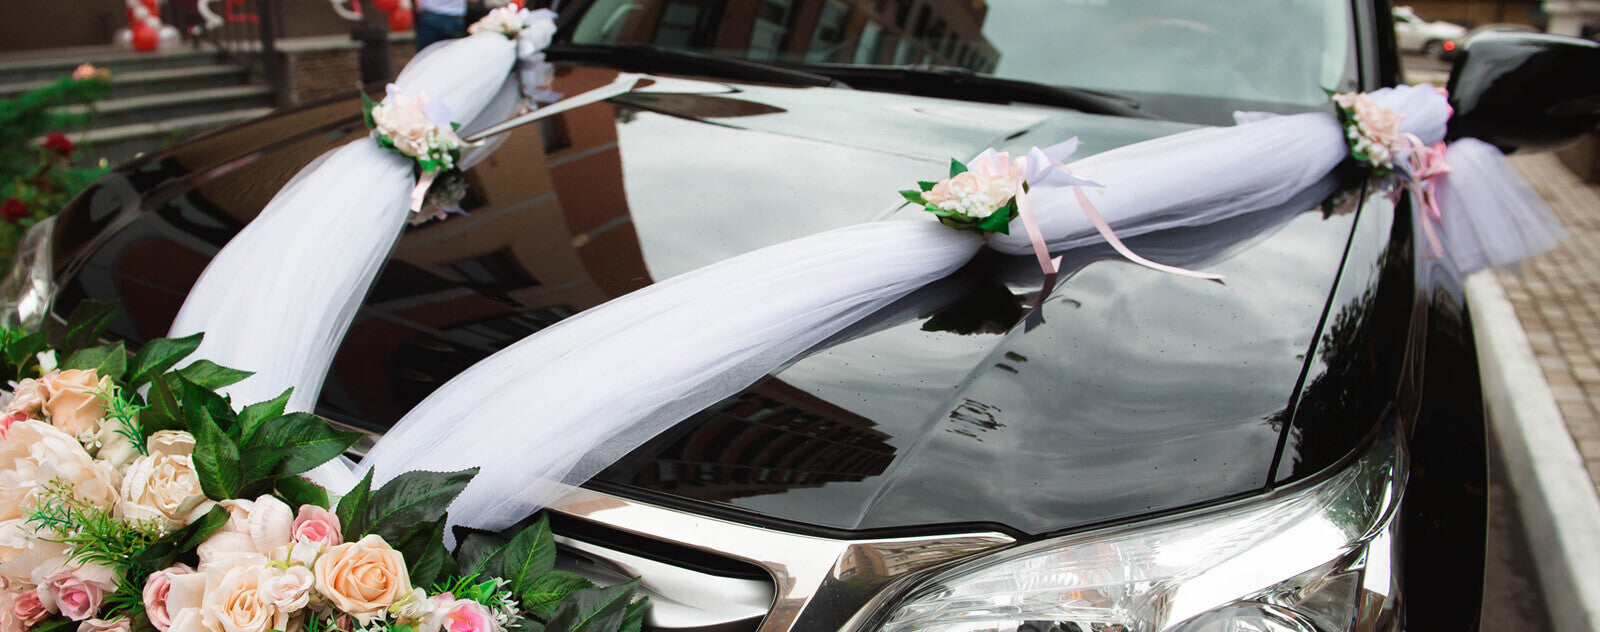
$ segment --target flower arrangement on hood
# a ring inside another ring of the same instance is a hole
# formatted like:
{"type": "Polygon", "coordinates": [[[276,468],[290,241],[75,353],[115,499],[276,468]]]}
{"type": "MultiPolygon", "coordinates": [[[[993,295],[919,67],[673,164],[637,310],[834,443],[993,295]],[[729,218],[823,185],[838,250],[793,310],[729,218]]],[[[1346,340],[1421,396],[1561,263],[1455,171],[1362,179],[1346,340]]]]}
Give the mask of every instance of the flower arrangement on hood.
{"type": "Polygon", "coordinates": [[[918,190],[904,190],[900,192],[907,200],[923,206],[925,210],[937,216],[942,223],[953,228],[986,232],[1009,234],[1009,224],[1018,214],[1016,195],[1023,190],[1025,173],[1022,159],[1013,161],[1008,153],[999,153],[992,156],[986,153],[974,162],[971,168],[958,160],[951,160],[949,177],[938,182],[920,181],[918,190]]]}
{"type": "Polygon", "coordinates": [[[94,346],[116,312],[104,303],[84,302],[58,332],[0,331],[0,372],[12,388],[0,396],[0,632],[474,632],[637,631],[642,626],[647,601],[635,598],[637,581],[601,588],[576,574],[554,570],[555,544],[544,517],[510,536],[459,529],[454,553],[445,547],[446,509],[477,472],[408,472],[373,490],[371,474],[338,502],[298,475],[340,455],[360,437],[309,413],[285,412],[289,394],[238,409],[217,390],[251,375],[200,359],[177,368],[199,346],[202,336],[152,340],[130,357],[122,343],[94,346]]]}
{"type": "Polygon", "coordinates": [[[1339,121],[1343,127],[1352,158],[1370,167],[1380,176],[1389,174],[1393,169],[1398,156],[1406,147],[1406,141],[1399,131],[1400,115],[1394,111],[1379,104],[1365,93],[1338,93],[1329,91],[1336,108],[1339,121]]]}
{"type": "Polygon", "coordinates": [[[454,122],[450,108],[441,102],[430,100],[425,93],[412,96],[403,94],[395,84],[389,84],[386,89],[388,97],[381,103],[375,103],[363,93],[364,120],[380,146],[414,159],[425,174],[453,169],[466,143],[455,132],[460,126],[454,122]]]}
{"type": "Polygon", "coordinates": [[[496,8],[468,28],[469,34],[497,33],[514,40],[516,44],[517,70],[521,92],[531,103],[552,102],[559,99],[562,95],[550,91],[549,87],[553,79],[554,67],[546,61],[543,51],[550,45],[558,29],[555,21],[558,14],[549,9],[530,10],[521,7],[519,2],[515,2],[496,8]]]}

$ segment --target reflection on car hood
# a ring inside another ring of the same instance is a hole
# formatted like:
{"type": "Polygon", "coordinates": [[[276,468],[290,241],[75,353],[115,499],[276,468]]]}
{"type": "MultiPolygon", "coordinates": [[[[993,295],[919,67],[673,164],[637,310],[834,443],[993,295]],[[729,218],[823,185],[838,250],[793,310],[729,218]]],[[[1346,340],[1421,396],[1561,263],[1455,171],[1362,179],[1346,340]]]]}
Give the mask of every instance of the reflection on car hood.
{"type": "MultiPolygon", "coordinates": [[[[1339,269],[1353,216],[1323,213],[1318,205],[1337,189],[1331,179],[1290,204],[1208,226],[1135,237],[1128,244],[1152,259],[1227,274],[1227,286],[1166,275],[1132,265],[1099,246],[1066,253],[1063,278],[1032,322],[1016,326],[1022,303],[1042,282],[1030,258],[983,254],[961,272],[894,304],[741,393],[684,422],[626,457],[591,483],[617,493],[802,527],[852,531],[982,522],[1037,533],[1181,507],[1261,489],[1267,483],[1284,417],[1339,269]]],[[[477,360],[573,313],[659,280],[760,247],[843,225],[909,214],[894,191],[943,174],[951,157],[968,158],[988,146],[1015,152],[1080,136],[1082,156],[1189,128],[1183,124],[1095,116],[1042,107],[975,104],[835,88],[769,87],[662,78],[650,93],[630,94],[516,130],[492,157],[465,174],[467,215],[407,229],[335,359],[318,411],[336,420],[380,431],[439,385],[477,360]]],[[[157,154],[116,172],[68,209],[57,244],[66,295],[122,300],[130,313],[114,330],[135,342],[162,335],[203,264],[293,173],[323,151],[362,134],[353,100],[283,114],[157,154]]],[[[567,67],[555,87],[568,95],[610,80],[606,70],[567,67]]]]}

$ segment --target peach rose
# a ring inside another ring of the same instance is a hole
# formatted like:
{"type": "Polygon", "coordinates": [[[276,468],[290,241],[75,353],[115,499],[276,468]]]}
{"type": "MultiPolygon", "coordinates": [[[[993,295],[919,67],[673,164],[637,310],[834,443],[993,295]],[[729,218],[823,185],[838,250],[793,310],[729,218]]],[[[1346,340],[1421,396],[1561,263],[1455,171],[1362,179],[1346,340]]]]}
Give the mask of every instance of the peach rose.
{"type": "Polygon", "coordinates": [[[151,574],[147,579],[142,591],[142,599],[148,620],[158,629],[164,632],[170,628],[171,618],[167,605],[173,577],[194,573],[194,569],[185,564],[180,564],[151,574]]]}
{"type": "Polygon", "coordinates": [[[180,528],[202,515],[213,504],[205,497],[191,457],[195,439],[187,432],[164,430],[152,435],[147,442],[148,455],[134,459],[124,472],[120,491],[121,499],[116,508],[116,517],[126,520],[152,521],[168,531],[180,528]]]}
{"type": "Polygon", "coordinates": [[[336,515],[324,508],[308,504],[300,507],[292,526],[292,541],[331,546],[343,543],[340,523],[336,515]]]}
{"type": "MultiPolygon", "coordinates": [[[[239,564],[228,569],[212,584],[210,576],[200,609],[203,621],[207,627],[218,632],[265,632],[281,628],[280,614],[275,607],[260,600],[259,591],[268,570],[263,566],[239,564]]],[[[208,575],[217,571],[207,570],[208,575]]]]}
{"type": "Polygon", "coordinates": [[[36,589],[30,588],[16,595],[12,605],[11,612],[24,627],[29,627],[45,618],[51,614],[41,601],[36,589]]]}
{"type": "Polygon", "coordinates": [[[105,415],[104,401],[97,394],[110,392],[112,381],[109,377],[101,378],[95,370],[73,370],[61,371],[50,383],[50,398],[44,403],[44,413],[52,425],[87,444],[91,443],[98,434],[105,415]]]}
{"type": "Polygon", "coordinates": [[[59,613],[71,620],[81,621],[91,618],[99,609],[104,597],[116,590],[116,572],[109,567],[90,563],[69,562],[60,565],[39,584],[37,591],[39,599],[45,608],[59,613]]]}
{"type": "Polygon", "coordinates": [[[378,616],[389,606],[405,597],[412,589],[404,560],[399,552],[391,548],[383,538],[377,535],[367,535],[358,541],[329,547],[314,563],[315,590],[339,609],[366,623],[378,616]]]}
{"type": "Polygon", "coordinates": [[[290,542],[293,519],[293,512],[285,503],[269,495],[262,495],[254,501],[238,499],[224,500],[220,504],[230,512],[230,520],[196,549],[203,566],[226,556],[242,554],[266,556],[290,542]]]}
{"type": "Polygon", "coordinates": [[[1020,161],[1014,163],[1006,152],[993,156],[985,156],[969,165],[968,171],[939,182],[930,190],[923,194],[923,199],[939,208],[977,219],[985,218],[1007,204],[1018,193],[1023,173],[1020,161]]]}

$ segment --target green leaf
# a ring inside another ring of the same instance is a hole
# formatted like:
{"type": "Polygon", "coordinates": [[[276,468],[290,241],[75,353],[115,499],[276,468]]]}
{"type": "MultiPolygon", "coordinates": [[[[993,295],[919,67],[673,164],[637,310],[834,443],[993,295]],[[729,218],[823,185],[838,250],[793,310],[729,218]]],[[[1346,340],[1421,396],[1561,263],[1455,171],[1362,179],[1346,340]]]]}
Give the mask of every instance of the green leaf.
{"type": "Polygon", "coordinates": [[[918,181],[918,184],[922,192],[927,192],[932,190],[937,184],[937,182],[929,181],[918,181]]]}
{"type": "Polygon", "coordinates": [[[77,629],[79,623],[60,616],[52,616],[28,628],[28,632],[71,632],[77,629]]]}
{"type": "MultiPolygon", "coordinates": [[[[195,383],[184,378],[180,374],[175,376],[173,381],[178,398],[181,418],[186,424],[191,426],[199,422],[202,412],[218,427],[226,431],[233,428],[236,415],[229,401],[212,389],[195,383]]],[[[191,434],[196,431],[191,427],[191,434]]]]}
{"type": "Polygon", "coordinates": [[[196,334],[178,339],[160,338],[150,341],[136,354],[130,365],[125,381],[128,388],[135,389],[152,380],[157,376],[167,371],[196,350],[201,342],[203,334],[196,334]]]}
{"type": "Polygon", "coordinates": [[[435,521],[419,525],[403,540],[396,547],[408,564],[408,576],[414,586],[430,586],[442,579],[457,574],[457,565],[443,543],[445,524],[445,517],[435,521]]]}
{"type": "Polygon", "coordinates": [[[61,369],[95,370],[100,377],[120,378],[127,368],[127,355],[123,341],[119,341],[113,344],[83,349],[73,354],[61,365],[61,369]]]}
{"type": "Polygon", "coordinates": [[[182,420],[182,411],[177,395],[178,389],[175,385],[181,378],[175,373],[166,373],[153,380],[147,393],[146,406],[140,413],[139,421],[146,433],[152,434],[158,430],[177,429],[188,430],[182,420]]]}
{"type": "Polygon", "coordinates": [[[573,592],[560,602],[548,620],[546,632],[598,632],[615,630],[620,627],[626,615],[626,610],[638,585],[638,580],[632,580],[626,583],[604,588],[585,589],[573,592]]]}
{"type": "Polygon", "coordinates": [[[274,481],[274,492],[291,506],[296,507],[303,505],[313,505],[324,508],[328,508],[330,504],[329,497],[325,489],[303,478],[296,476],[283,476],[274,481]]]}
{"type": "Polygon", "coordinates": [[[361,91],[363,120],[366,126],[369,130],[377,128],[371,112],[377,105],[364,90],[361,91]]]}
{"type": "Polygon", "coordinates": [[[488,574],[509,581],[514,591],[520,592],[537,578],[553,570],[556,556],[556,549],[546,516],[541,515],[534,524],[524,529],[509,542],[499,557],[498,569],[491,569],[488,574]]]}
{"type": "Polygon", "coordinates": [[[48,341],[46,335],[42,332],[34,332],[34,333],[22,336],[7,344],[4,351],[6,361],[20,373],[23,368],[34,360],[34,356],[48,347],[48,341]]]}
{"type": "Polygon", "coordinates": [[[950,168],[949,177],[954,177],[960,174],[968,171],[967,166],[959,160],[952,158],[950,168]]]}
{"type": "Polygon", "coordinates": [[[307,413],[292,413],[274,418],[260,425],[259,429],[241,442],[239,456],[245,485],[263,478],[294,475],[308,471],[338,456],[357,442],[362,435],[358,432],[337,430],[320,417],[307,413]]]}
{"type": "Polygon", "coordinates": [[[650,603],[648,599],[641,599],[641,600],[630,603],[626,611],[623,622],[619,629],[619,632],[641,632],[644,621],[648,614],[650,603]]]}
{"type": "Polygon", "coordinates": [[[580,590],[592,589],[597,586],[585,577],[566,571],[553,571],[534,578],[528,585],[518,589],[516,594],[524,610],[534,616],[548,618],[552,615],[558,604],[570,594],[580,590]]]}
{"type": "Polygon", "coordinates": [[[476,474],[478,468],[446,473],[422,471],[405,472],[372,493],[365,514],[365,523],[368,527],[367,532],[379,535],[390,541],[396,541],[407,533],[415,524],[434,521],[443,517],[449,506],[476,474]]]}
{"type": "Polygon", "coordinates": [[[190,423],[190,430],[196,441],[193,454],[196,473],[206,495],[214,500],[232,499],[242,483],[239,448],[227,434],[214,421],[207,410],[200,408],[190,423]]]}
{"type": "Polygon", "coordinates": [[[220,366],[208,360],[198,360],[188,366],[177,370],[184,378],[196,384],[206,388],[215,390],[231,385],[251,376],[252,372],[238,370],[220,366]]]}
{"type": "Polygon", "coordinates": [[[115,304],[91,299],[82,301],[73,309],[68,318],[62,345],[57,350],[64,354],[69,354],[95,343],[103,337],[107,328],[119,311],[115,304]]]}
{"type": "Polygon", "coordinates": [[[239,415],[236,421],[237,434],[243,440],[248,440],[262,424],[268,420],[284,415],[288,400],[293,390],[292,386],[274,399],[247,405],[239,415]]]}
{"type": "Polygon", "coordinates": [[[913,203],[921,205],[926,204],[921,193],[922,192],[911,190],[901,190],[899,192],[904,198],[913,203]]]}
{"type": "Polygon", "coordinates": [[[193,550],[212,535],[229,520],[229,512],[220,506],[213,506],[208,512],[190,524],[167,535],[129,557],[125,568],[135,576],[144,576],[152,572],[172,566],[179,557],[193,550]]]}
{"type": "Polygon", "coordinates": [[[458,527],[457,534],[458,545],[455,556],[460,568],[465,569],[467,575],[478,575],[495,576],[488,569],[499,569],[499,556],[508,544],[508,540],[499,534],[474,530],[466,530],[458,527]]]}
{"type": "Polygon", "coordinates": [[[364,478],[347,494],[340,500],[335,514],[339,521],[346,541],[354,541],[367,534],[367,525],[366,516],[371,494],[371,487],[373,472],[369,469],[364,478]]]}

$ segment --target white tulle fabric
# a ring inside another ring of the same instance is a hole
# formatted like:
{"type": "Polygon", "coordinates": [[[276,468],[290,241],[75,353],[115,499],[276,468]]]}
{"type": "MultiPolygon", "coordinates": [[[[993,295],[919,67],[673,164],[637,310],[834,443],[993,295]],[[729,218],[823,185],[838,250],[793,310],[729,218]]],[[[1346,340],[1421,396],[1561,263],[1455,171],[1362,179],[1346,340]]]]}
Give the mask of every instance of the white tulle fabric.
{"type": "Polygon", "coordinates": [[[1544,252],[1558,245],[1567,235],[1559,220],[1541,198],[1517,173],[1500,151],[1487,143],[1467,138],[1451,143],[1445,155],[1453,171],[1441,177],[1437,190],[1442,211],[1442,238],[1446,254],[1464,274],[1490,267],[1512,265],[1532,255],[1544,252]]]}
{"type": "MultiPolygon", "coordinates": [[[[362,301],[408,218],[411,193],[416,184],[414,161],[381,148],[372,138],[362,138],[324,154],[299,172],[207,265],[170,328],[170,336],[206,333],[195,357],[254,371],[256,375],[225,390],[241,405],[274,397],[293,386],[290,410],[312,410],[335,354],[362,301]]],[[[448,105],[458,120],[480,128],[503,120],[509,113],[501,106],[483,120],[473,120],[492,102],[501,103],[514,58],[514,43],[501,35],[483,34],[426,50],[407,66],[395,82],[405,95],[425,94],[448,105]],[[462,68],[479,68],[483,72],[462,72],[462,68]]],[[[349,466],[333,463],[314,471],[308,478],[336,489],[350,486],[349,466]]]]}

